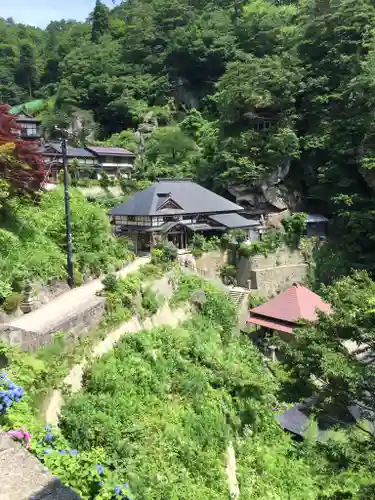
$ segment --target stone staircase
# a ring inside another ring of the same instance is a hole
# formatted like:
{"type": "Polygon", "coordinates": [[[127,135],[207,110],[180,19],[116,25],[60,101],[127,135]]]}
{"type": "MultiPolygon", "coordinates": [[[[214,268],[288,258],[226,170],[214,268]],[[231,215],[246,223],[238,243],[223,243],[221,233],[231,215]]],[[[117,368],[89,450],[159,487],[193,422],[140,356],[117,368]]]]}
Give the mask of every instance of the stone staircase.
{"type": "Polygon", "coordinates": [[[241,305],[245,296],[245,292],[243,288],[238,287],[234,287],[229,289],[228,290],[229,295],[234,302],[237,306],[241,305]]]}

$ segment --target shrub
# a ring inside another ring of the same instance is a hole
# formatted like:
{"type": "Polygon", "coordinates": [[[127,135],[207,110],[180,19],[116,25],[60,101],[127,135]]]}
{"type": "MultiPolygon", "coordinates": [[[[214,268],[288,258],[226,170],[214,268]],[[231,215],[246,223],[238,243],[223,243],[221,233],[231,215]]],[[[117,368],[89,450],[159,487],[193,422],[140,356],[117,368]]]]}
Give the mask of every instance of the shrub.
{"type": "Polygon", "coordinates": [[[79,270],[75,268],[73,272],[74,279],[75,285],[76,287],[80,287],[84,283],[84,279],[83,275],[79,270]]]}
{"type": "Polygon", "coordinates": [[[176,328],[162,327],[124,337],[115,350],[95,362],[86,373],[84,392],[74,394],[63,409],[61,424],[64,434],[74,446],[86,453],[98,446],[102,446],[114,470],[127,471],[134,498],[157,500],[164,498],[180,498],[186,500],[221,500],[228,497],[223,461],[229,438],[239,434],[242,421],[251,426],[256,414],[257,423],[253,427],[259,428],[259,421],[269,418],[271,429],[282,435],[273,419],[268,400],[273,388],[273,380],[265,373],[260,356],[247,340],[237,336],[228,346],[223,343],[220,333],[220,318],[214,325],[209,318],[197,317],[176,328]],[[256,400],[260,405],[256,412],[253,405],[256,400]]]}
{"type": "Polygon", "coordinates": [[[220,267],[220,276],[224,283],[228,285],[230,284],[234,284],[236,280],[236,276],[237,272],[236,266],[228,264],[225,264],[220,267]]]}
{"type": "Polygon", "coordinates": [[[4,311],[9,314],[13,313],[19,309],[22,303],[23,299],[23,295],[20,293],[13,292],[6,298],[2,306],[4,311]]]}
{"type": "Polygon", "coordinates": [[[104,291],[107,292],[115,292],[117,289],[118,283],[118,279],[115,274],[108,274],[103,280],[102,282],[104,287],[104,291]]]}
{"type": "Polygon", "coordinates": [[[12,286],[8,283],[4,281],[0,280],[0,299],[4,300],[5,299],[12,293],[12,286]]]}
{"type": "MultiPolygon", "coordinates": [[[[3,229],[0,228],[0,282],[11,283],[16,282],[22,283],[28,280],[37,280],[45,283],[49,277],[66,278],[66,234],[64,204],[64,193],[62,188],[58,187],[52,191],[43,194],[38,206],[31,203],[14,199],[8,202],[4,208],[3,229]]],[[[88,202],[78,190],[71,189],[71,210],[73,245],[73,251],[77,270],[82,273],[92,274],[98,276],[102,273],[115,268],[126,260],[130,260],[132,253],[127,249],[125,240],[117,240],[112,234],[112,229],[105,211],[101,208],[88,202]]]]}
{"type": "Polygon", "coordinates": [[[161,241],[157,243],[152,251],[152,255],[151,260],[152,264],[169,264],[177,259],[178,251],[176,247],[170,242],[165,241],[161,241]]]}
{"type": "Polygon", "coordinates": [[[260,295],[252,292],[248,295],[248,305],[249,309],[255,308],[256,307],[266,302],[268,300],[267,299],[260,295]]]}
{"type": "Polygon", "coordinates": [[[197,256],[200,251],[200,255],[205,252],[215,251],[221,247],[221,243],[219,238],[215,236],[208,238],[198,233],[194,233],[192,240],[192,253],[196,252],[197,256]]]}
{"type": "Polygon", "coordinates": [[[191,253],[192,253],[193,256],[197,259],[198,259],[203,256],[203,252],[202,250],[197,248],[193,248],[191,253]]]}
{"type": "Polygon", "coordinates": [[[306,230],[307,220],[307,214],[303,213],[297,213],[290,216],[286,216],[282,221],[283,226],[285,230],[285,241],[288,245],[292,246],[297,247],[306,230]]]}
{"type": "Polygon", "coordinates": [[[138,273],[145,278],[160,278],[164,275],[164,271],[162,267],[153,263],[149,263],[142,266],[138,269],[138,273]]]}
{"type": "Polygon", "coordinates": [[[155,315],[159,308],[159,300],[157,294],[150,288],[152,287],[146,287],[142,292],[142,307],[144,311],[145,311],[147,315],[155,315]]]}

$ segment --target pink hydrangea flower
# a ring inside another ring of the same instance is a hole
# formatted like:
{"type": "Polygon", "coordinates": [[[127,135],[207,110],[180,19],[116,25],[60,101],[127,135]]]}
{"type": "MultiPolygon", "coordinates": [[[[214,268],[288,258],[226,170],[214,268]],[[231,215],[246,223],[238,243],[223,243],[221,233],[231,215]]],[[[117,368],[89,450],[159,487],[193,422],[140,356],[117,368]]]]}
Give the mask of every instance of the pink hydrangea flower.
{"type": "Polygon", "coordinates": [[[29,450],[30,448],[30,444],[31,436],[29,432],[26,432],[22,430],[24,429],[19,429],[17,430],[12,430],[7,433],[10,436],[15,440],[24,441],[26,449],[29,450]]]}

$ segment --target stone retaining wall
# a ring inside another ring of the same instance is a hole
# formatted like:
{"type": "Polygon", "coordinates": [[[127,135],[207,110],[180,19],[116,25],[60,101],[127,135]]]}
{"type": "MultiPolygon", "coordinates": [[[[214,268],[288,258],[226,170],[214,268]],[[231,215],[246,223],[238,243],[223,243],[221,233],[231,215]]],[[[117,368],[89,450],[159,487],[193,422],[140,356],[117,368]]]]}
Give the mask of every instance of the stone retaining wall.
{"type": "Polygon", "coordinates": [[[308,267],[303,257],[302,253],[298,250],[292,250],[286,247],[282,247],[267,256],[259,255],[249,258],[240,257],[237,267],[237,281],[239,286],[246,287],[250,284],[250,288],[264,296],[268,297],[286,289],[294,283],[298,283],[304,280],[308,267]]]}
{"type": "Polygon", "coordinates": [[[53,340],[54,335],[58,332],[66,333],[68,337],[76,338],[84,336],[97,327],[105,313],[105,299],[101,297],[96,297],[84,304],[69,317],[65,317],[56,324],[46,324],[46,330],[41,333],[37,333],[18,328],[10,325],[0,325],[0,341],[14,345],[15,344],[20,346],[21,350],[26,351],[34,351],[40,347],[49,343],[53,340]]]}

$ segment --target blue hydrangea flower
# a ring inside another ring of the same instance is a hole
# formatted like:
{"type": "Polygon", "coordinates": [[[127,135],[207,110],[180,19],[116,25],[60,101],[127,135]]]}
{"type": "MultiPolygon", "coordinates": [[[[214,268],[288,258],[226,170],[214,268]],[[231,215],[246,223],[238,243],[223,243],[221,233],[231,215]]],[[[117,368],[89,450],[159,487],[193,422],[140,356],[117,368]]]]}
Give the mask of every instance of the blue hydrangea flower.
{"type": "Polygon", "coordinates": [[[44,453],[46,454],[50,454],[54,451],[51,449],[47,449],[43,451],[45,452],[44,453]]]}
{"type": "Polygon", "coordinates": [[[77,456],[78,455],[78,451],[76,450],[70,450],[70,454],[74,456],[77,456]]]}
{"type": "Polygon", "coordinates": [[[128,483],[127,483],[122,486],[126,489],[129,489],[129,487],[128,483]]]}
{"type": "Polygon", "coordinates": [[[64,455],[67,453],[66,450],[61,450],[60,449],[59,454],[64,455]]]}
{"type": "Polygon", "coordinates": [[[50,442],[54,439],[54,435],[50,432],[45,436],[44,441],[48,443],[49,442],[50,442]]]}
{"type": "Polygon", "coordinates": [[[120,496],[122,493],[122,488],[119,486],[115,486],[114,489],[115,494],[118,496],[120,496]]]}
{"type": "Polygon", "coordinates": [[[47,431],[50,431],[52,428],[49,424],[47,427],[46,425],[44,429],[47,431]]]}
{"type": "Polygon", "coordinates": [[[100,476],[101,475],[104,473],[104,467],[101,465],[99,464],[95,466],[95,468],[100,476]]]}

